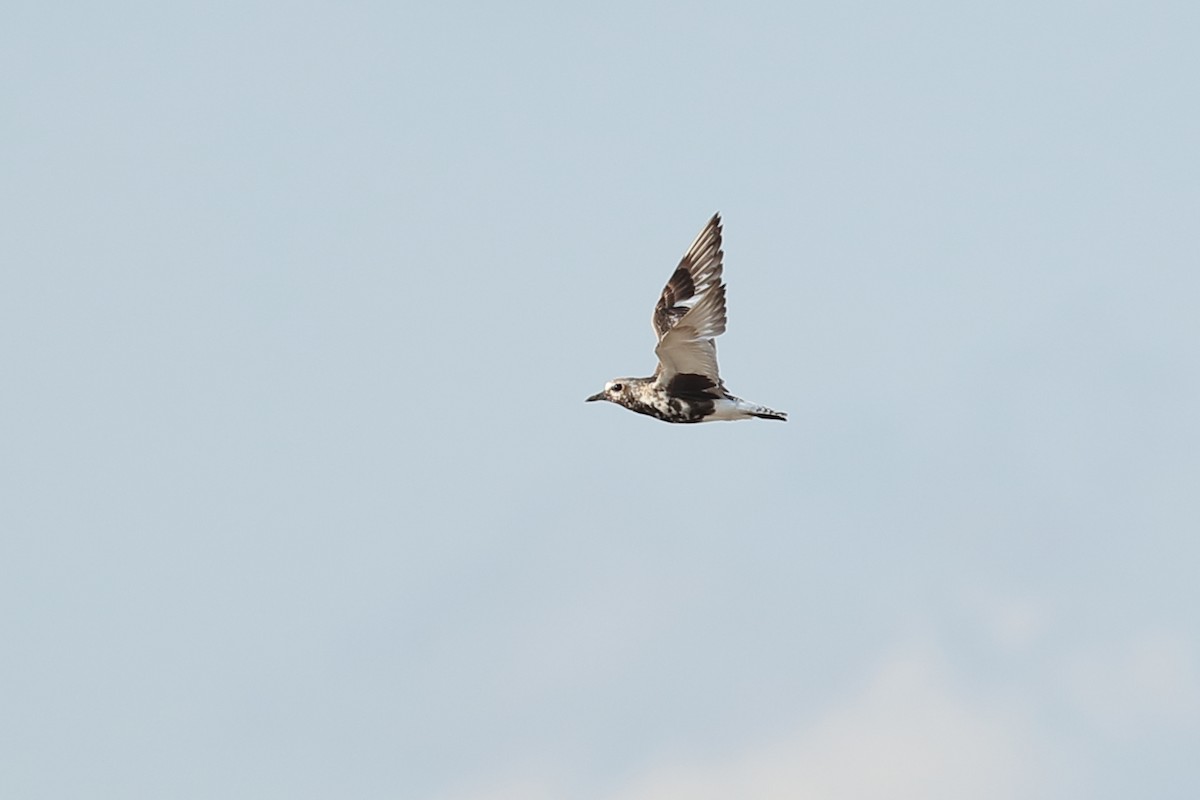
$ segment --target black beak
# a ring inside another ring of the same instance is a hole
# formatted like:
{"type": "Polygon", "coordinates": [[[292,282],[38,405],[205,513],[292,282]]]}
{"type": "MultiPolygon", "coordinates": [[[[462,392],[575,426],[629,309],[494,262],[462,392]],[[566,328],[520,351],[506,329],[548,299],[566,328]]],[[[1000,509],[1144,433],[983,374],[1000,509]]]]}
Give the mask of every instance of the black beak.
{"type": "Polygon", "coordinates": [[[598,401],[606,399],[604,392],[603,391],[586,398],[585,402],[589,402],[598,401]]]}

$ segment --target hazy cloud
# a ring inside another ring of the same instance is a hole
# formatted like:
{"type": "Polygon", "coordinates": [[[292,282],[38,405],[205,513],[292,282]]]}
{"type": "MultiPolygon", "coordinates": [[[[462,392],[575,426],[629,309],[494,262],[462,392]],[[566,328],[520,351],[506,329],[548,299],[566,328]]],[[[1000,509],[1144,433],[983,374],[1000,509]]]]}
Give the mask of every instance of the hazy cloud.
{"type": "Polygon", "coordinates": [[[1195,642],[1178,632],[1155,631],[1135,636],[1125,641],[1096,647],[1065,659],[1061,672],[1065,694],[1088,719],[1109,733],[1118,735],[1144,732],[1148,727],[1166,725],[1200,726],[1200,663],[1195,642]]]}
{"type": "MultiPolygon", "coordinates": [[[[1054,758],[1032,718],[998,698],[965,689],[936,647],[916,646],[888,656],[864,685],[814,719],[801,723],[792,734],[714,759],[672,758],[638,775],[619,790],[604,796],[605,800],[727,800],[731,798],[781,798],[814,797],[842,800],[864,800],[887,797],[896,800],[948,800],[1064,796],[1050,791],[1051,784],[1061,793],[1064,781],[1052,781],[1046,767],[1054,758]]],[[[524,779],[499,781],[496,786],[454,796],[454,800],[498,800],[576,795],[553,782],[524,779]]],[[[1069,772],[1055,764],[1060,778],[1069,772]]]]}

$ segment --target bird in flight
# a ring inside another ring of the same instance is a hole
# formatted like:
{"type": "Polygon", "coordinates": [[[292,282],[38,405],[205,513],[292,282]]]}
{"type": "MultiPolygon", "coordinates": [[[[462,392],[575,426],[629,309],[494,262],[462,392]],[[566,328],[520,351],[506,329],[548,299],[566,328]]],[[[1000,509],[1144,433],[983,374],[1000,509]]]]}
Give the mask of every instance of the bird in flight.
{"type": "Polygon", "coordinates": [[[726,330],[725,286],[722,280],[723,258],[720,214],[715,214],[693,242],[664,288],[654,310],[652,321],[658,341],[655,351],[659,361],[653,376],[646,378],[616,378],[607,383],[603,391],[589,397],[587,401],[607,401],[670,423],[688,423],[756,418],[786,421],[786,413],[745,401],[728,393],[719,375],[714,339],[726,330]]]}

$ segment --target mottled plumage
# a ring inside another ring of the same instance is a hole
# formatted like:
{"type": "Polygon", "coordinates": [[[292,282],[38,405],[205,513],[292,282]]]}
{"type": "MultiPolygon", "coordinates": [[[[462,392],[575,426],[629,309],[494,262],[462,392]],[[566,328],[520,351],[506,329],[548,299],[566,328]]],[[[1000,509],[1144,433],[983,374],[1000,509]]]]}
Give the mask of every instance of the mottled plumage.
{"type": "Polygon", "coordinates": [[[608,382],[603,391],[589,397],[588,401],[605,400],[668,422],[681,423],[742,419],[754,417],[787,421],[787,414],[739,399],[728,393],[719,375],[714,338],[722,334],[726,327],[725,287],[722,278],[723,267],[722,230],[719,215],[714,215],[689,248],[664,288],[654,310],[652,321],[658,340],[655,350],[659,363],[653,376],[646,378],[619,378],[608,382]]]}

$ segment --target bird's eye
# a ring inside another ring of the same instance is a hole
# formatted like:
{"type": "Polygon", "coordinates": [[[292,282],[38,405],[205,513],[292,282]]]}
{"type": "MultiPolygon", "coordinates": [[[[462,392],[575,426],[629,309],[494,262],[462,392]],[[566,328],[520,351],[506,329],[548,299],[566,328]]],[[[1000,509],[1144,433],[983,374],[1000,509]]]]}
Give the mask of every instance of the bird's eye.
{"type": "Polygon", "coordinates": [[[612,385],[612,391],[621,391],[623,387],[621,383],[616,383],[612,385]]]}

